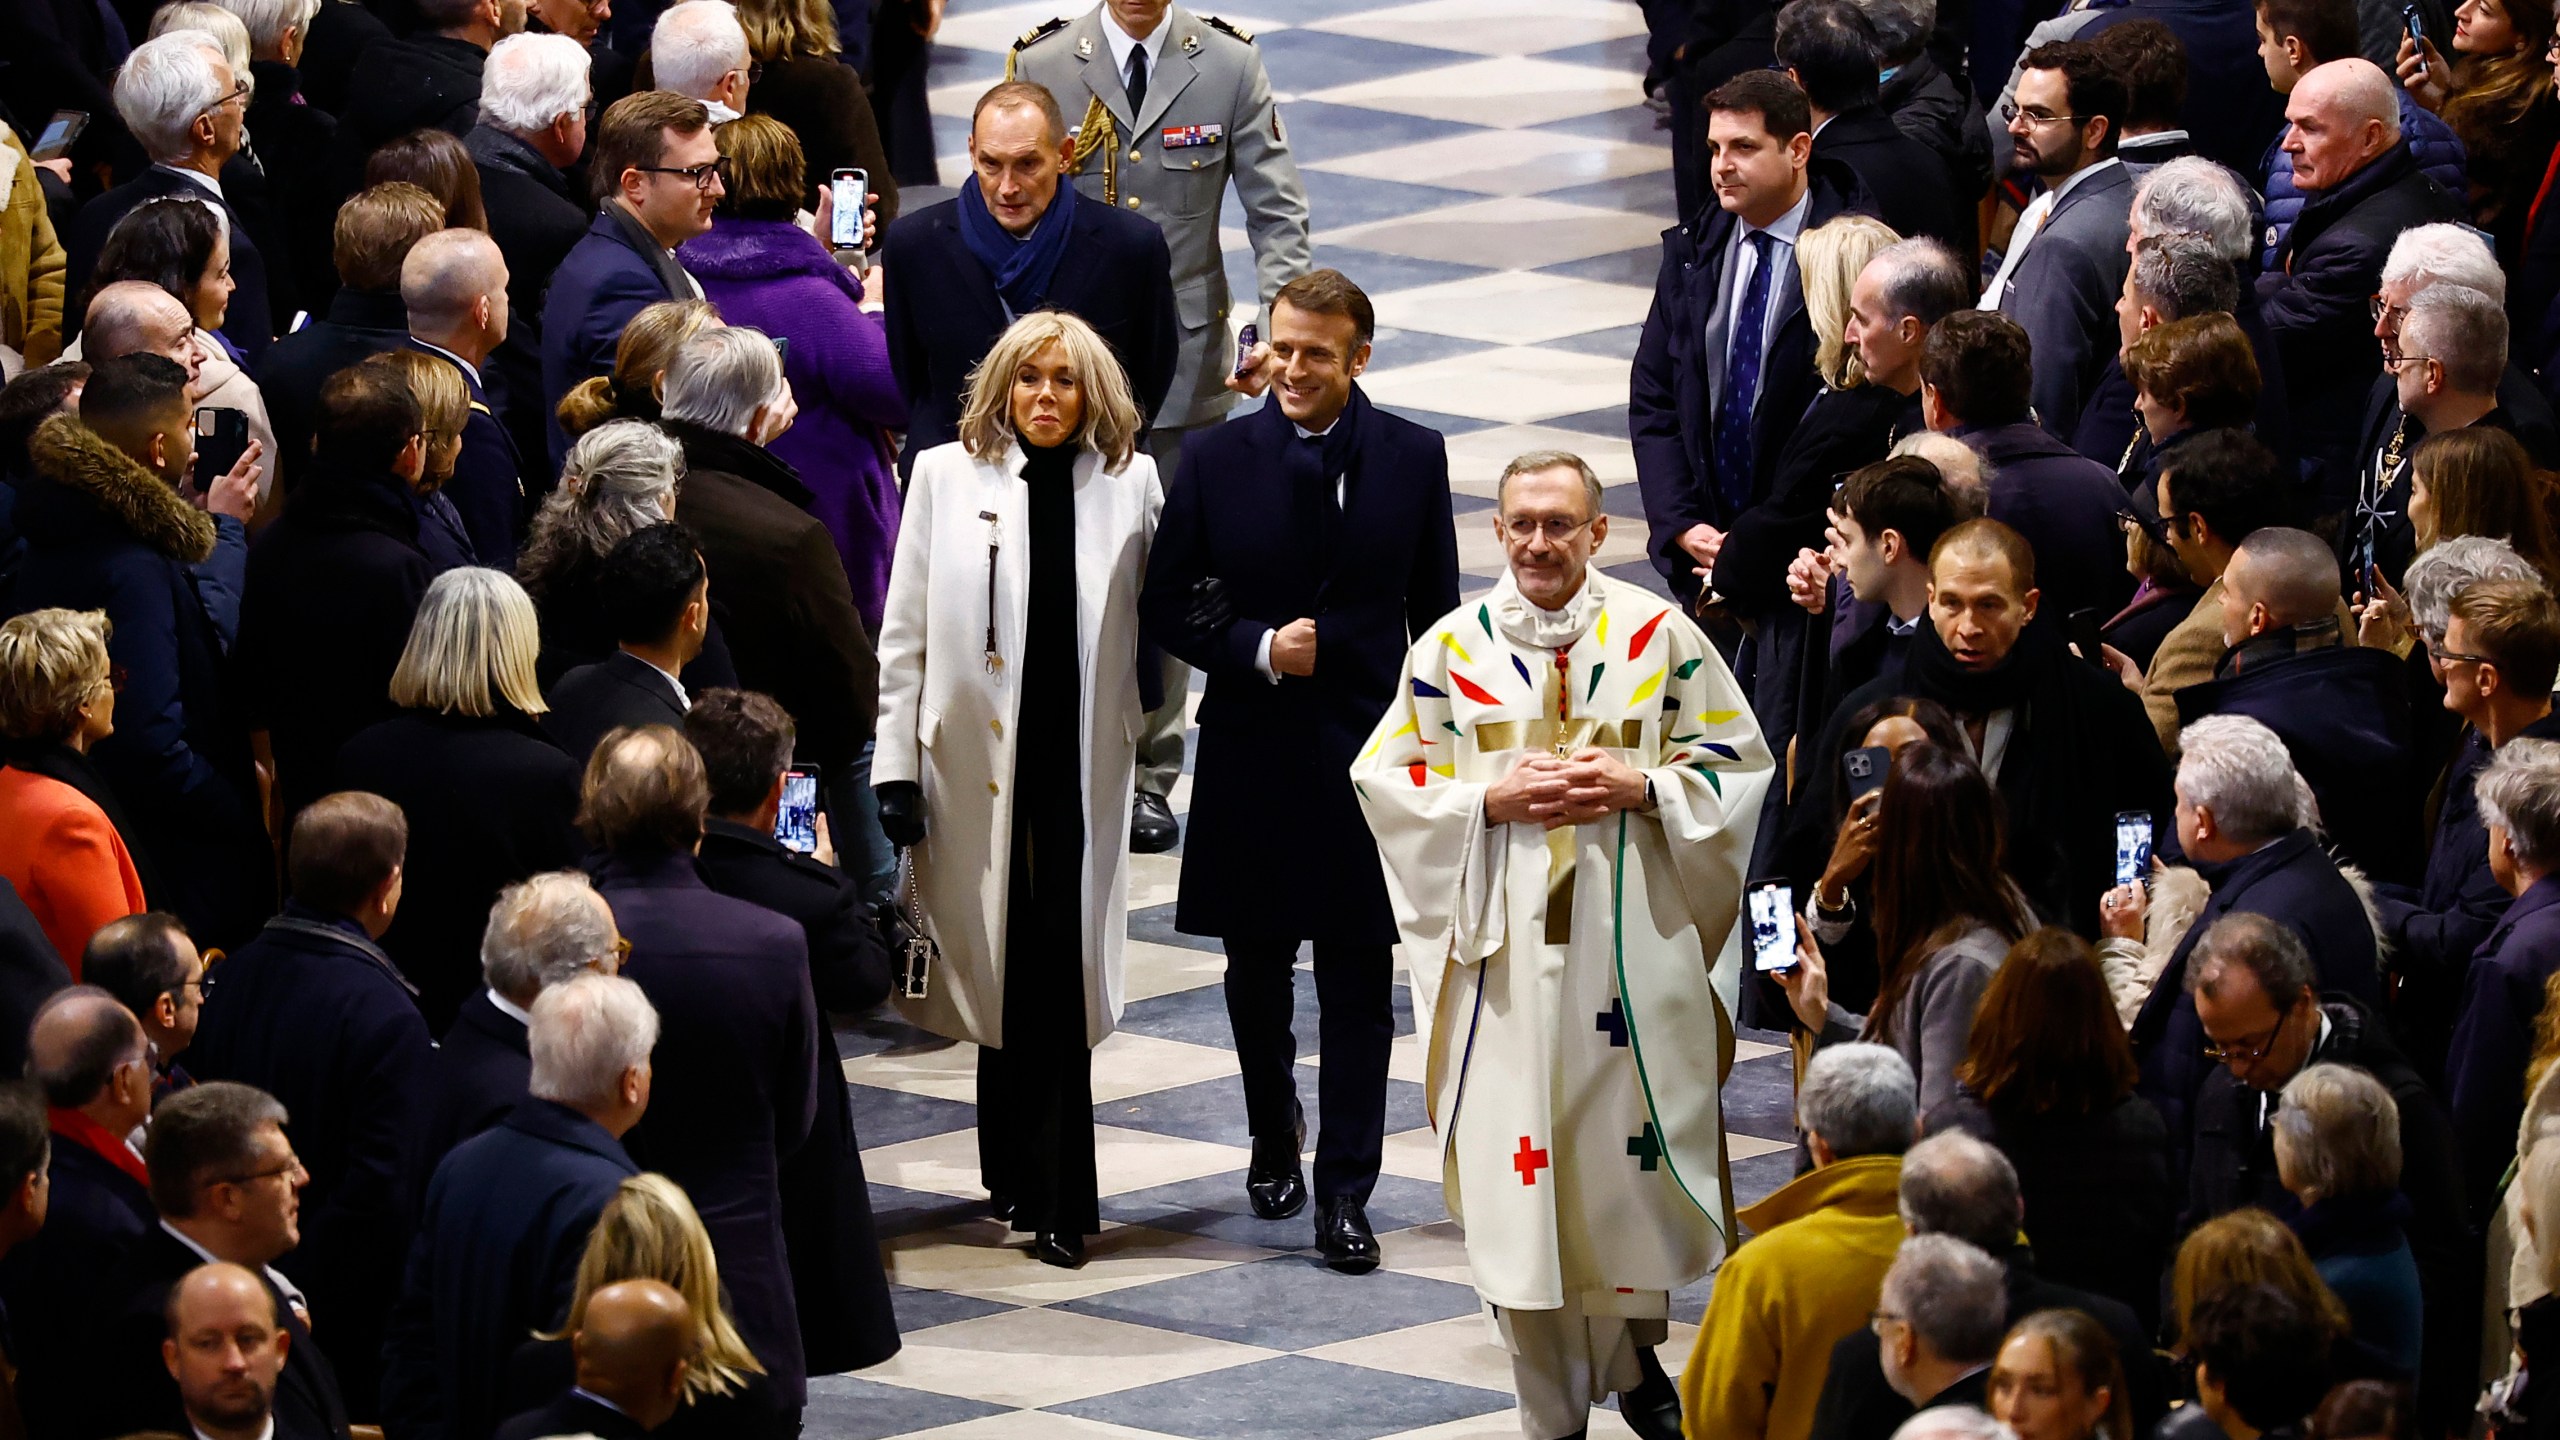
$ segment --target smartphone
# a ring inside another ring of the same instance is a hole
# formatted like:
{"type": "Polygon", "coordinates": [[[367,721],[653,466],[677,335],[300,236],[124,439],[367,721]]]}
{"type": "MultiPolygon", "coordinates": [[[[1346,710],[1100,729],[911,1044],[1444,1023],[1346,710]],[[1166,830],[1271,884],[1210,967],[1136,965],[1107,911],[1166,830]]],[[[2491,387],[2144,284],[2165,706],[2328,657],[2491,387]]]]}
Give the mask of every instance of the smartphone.
{"type": "Polygon", "coordinates": [[[783,780],[783,792],[774,824],[775,838],[789,849],[802,854],[813,853],[817,847],[818,777],[814,771],[795,767],[786,771],[783,780]]]}
{"type": "Polygon", "coordinates": [[[1852,804],[1869,793],[1880,790],[1885,783],[1890,770],[1893,752],[1879,745],[1853,749],[1845,753],[1842,758],[1846,800],[1852,804]]]}
{"type": "Polygon", "coordinates": [[[196,444],[193,478],[197,492],[204,493],[239,461],[249,442],[247,416],[243,410],[224,407],[203,407],[196,410],[194,419],[196,444]]]}
{"type": "Polygon", "coordinates": [[[2082,659],[2101,668],[2107,668],[2103,653],[2103,643],[2101,631],[2102,612],[2092,606],[2072,611],[2067,618],[2068,639],[2077,648],[2082,659]]]}
{"type": "Polygon", "coordinates": [[[2125,811],[2115,815],[2115,883],[2120,886],[2143,881],[2150,873],[2153,845],[2153,818],[2147,811],[2125,811]]]}
{"type": "Polygon", "coordinates": [[[1791,888],[1783,879],[1756,882],[1747,889],[1747,905],[1754,968],[1761,972],[1776,972],[1794,968],[1796,961],[1794,910],[1791,888]]]}
{"type": "Polygon", "coordinates": [[[68,153],[85,128],[89,118],[88,113],[72,110],[60,110],[55,112],[44,128],[30,152],[30,159],[40,162],[61,158],[68,153]]]}
{"type": "Polygon", "coordinates": [[[777,352],[778,359],[787,369],[789,349],[789,341],[787,336],[774,336],[770,338],[777,352]]]}
{"type": "Polygon", "coordinates": [[[865,214],[868,189],[867,172],[861,168],[845,167],[832,170],[830,183],[832,200],[829,244],[838,250],[862,250],[865,246],[865,214]]]}
{"type": "Polygon", "coordinates": [[[2403,5],[2404,28],[2418,51],[2422,56],[2430,42],[2426,29],[2425,15],[2420,5],[2414,2],[2403,5]]]}
{"type": "Polygon", "coordinates": [[[1248,322],[1240,328],[1237,340],[1237,349],[1233,373],[1238,379],[1246,376],[1252,370],[1252,353],[1259,343],[1258,327],[1254,323],[1248,322]]]}

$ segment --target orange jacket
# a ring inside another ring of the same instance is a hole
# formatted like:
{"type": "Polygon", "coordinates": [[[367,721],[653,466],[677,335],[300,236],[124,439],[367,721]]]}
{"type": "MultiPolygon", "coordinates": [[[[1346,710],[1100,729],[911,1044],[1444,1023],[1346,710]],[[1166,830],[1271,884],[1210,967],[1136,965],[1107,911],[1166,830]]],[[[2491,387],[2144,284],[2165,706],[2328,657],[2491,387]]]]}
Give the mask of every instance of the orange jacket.
{"type": "Polygon", "coordinates": [[[99,806],[68,784],[11,767],[0,767],[0,874],[13,884],[77,982],[81,977],[81,959],[89,938],[102,924],[146,909],[145,894],[127,847],[99,806]]]}

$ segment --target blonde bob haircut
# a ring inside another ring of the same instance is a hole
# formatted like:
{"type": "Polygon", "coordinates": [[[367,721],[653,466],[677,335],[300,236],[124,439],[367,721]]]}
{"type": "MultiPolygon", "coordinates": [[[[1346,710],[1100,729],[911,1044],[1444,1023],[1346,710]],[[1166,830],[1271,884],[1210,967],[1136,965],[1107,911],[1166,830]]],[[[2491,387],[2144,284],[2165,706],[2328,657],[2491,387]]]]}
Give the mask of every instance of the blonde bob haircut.
{"type": "Polygon", "coordinates": [[[625,1178],[599,1215],[579,1264],[572,1305],[560,1330],[536,1337],[554,1341],[581,1330],[590,1296],[606,1286],[631,1280],[656,1279],[682,1295],[695,1324],[695,1350],[684,1380],[685,1403],[737,1391],[747,1375],[767,1373],[738,1332],[722,1298],[715,1252],[695,1208],[678,1184],[658,1173],[645,1173],[625,1178]]]}
{"type": "Polygon", "coordinates": [[[469,421],[469,396],[462,372],[446,360],[421,350],[388,351],[387,360],[394,366],[420,411],[421,425],[427,439],[426,455],[428,475],[440,482],[450,479],[459,457],[464,429],[469,421]]]}
{"type": "Polygon", "coordinates": [[[1082,393],[1083,416],[1073,444],[1102,455],[1107,469],[1115,473],[1124,469],[1134,452],[1142,426],[1125,371],[1104,340],[1082,318],[1069,312],[1043,309],[1020,317],[1003,333],[968,378],[965,404],[957,430],[966,453],[979,460],[1002,460],[1015,442],[1011,405],[1014,377],[1040,352],[1053,343],[1061,347],[1082,393]]]}
{"type": "Polygon", "coordinates": [[[58,742],[69,740],[81,728],[80,708],[111,683],[110,624],[104,612],[48,608],[19,615],[0,625],[0,736],[19,741],[58,742]]]}
{"type": "Polygon", "coordinates": [[[502,703],[532,717],[547,710],[536,675],[540,628],[532,601],[516,580],[493,568],[461,567],[438,576],[427,590],[390,683],[390,700],[399,707],[482,718],[494,716],[502,703]]]}
{"type": "Polygon", "coordinates": [[[1864,215],[1845,214],[1803,233],[1795,250],[1808,318],[1817,338],[1816,369],[1828,388],[1845,389],[1865,384],[1867,377],[1856,349],[1844,340],[1854,281],[1876,254],[1899,242],[1903,237],[1880,221],[1864,215]]]}

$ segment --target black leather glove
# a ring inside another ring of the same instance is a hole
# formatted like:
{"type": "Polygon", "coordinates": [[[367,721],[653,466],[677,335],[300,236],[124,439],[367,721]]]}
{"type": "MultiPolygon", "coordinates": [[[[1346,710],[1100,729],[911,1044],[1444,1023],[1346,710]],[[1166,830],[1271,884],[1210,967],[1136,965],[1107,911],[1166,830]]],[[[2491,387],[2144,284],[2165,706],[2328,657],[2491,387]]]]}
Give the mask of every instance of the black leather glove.
{"type": "Polygon", "coordinates": [[[926,831],[921,786],[913,781],[884,782],[875,788],[881,826],[887,839],[897,848],[911,848],[924,840],[926,831]]]}
{"type": "Polygon", "coordinates": [[[1190,608],[1183,617],[1186,628],[1194,635],[1206,635],[1224,629],[1233,622],[1235,615],[1221,580],[1211,577],[1198,580],[1192,588],[1190,608]]]}

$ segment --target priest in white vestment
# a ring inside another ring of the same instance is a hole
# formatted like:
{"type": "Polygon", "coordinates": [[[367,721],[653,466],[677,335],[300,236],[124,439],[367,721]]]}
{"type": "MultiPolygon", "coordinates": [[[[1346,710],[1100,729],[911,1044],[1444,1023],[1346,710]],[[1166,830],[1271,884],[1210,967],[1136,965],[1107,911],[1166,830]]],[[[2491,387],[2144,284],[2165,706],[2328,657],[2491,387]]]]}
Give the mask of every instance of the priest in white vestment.
{"type": "Polygon", "coordinates": [[[1577,456],[1545,451],[1516,459],[1503,475],[1496,523],[1510,571],[1489,595],[1446,616],[1411,647],[1399,692],[1352,771],[1380,851],[1410,973],[1417,1027],[1429,1036],[1427,1088],[1450,1211],[1463,1224],[1474,1285],[1495,1313],[1512,1360],[1528,1440],[1577,1436],[1607,1394],[1647,1391],[1627,1417],[1645,1434],[1662,1384],[1648,1350],[1666,1337],[1669,1292],[1704,1275],[1726,1252],[1733,1224],[1718,1087],[1729,1069],[1743,939],[1735,923],[1758,810],[1773,773],[1772,759],[1735,681],[1704,635],[1670,602],[1589,566],[1608,529],[1598,480],[1577,456]]]}

